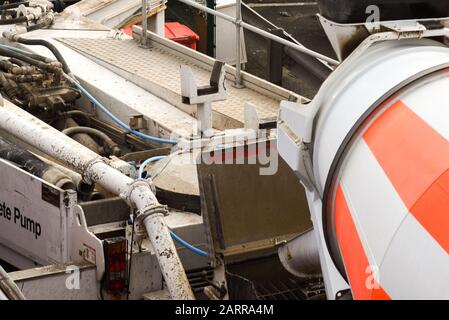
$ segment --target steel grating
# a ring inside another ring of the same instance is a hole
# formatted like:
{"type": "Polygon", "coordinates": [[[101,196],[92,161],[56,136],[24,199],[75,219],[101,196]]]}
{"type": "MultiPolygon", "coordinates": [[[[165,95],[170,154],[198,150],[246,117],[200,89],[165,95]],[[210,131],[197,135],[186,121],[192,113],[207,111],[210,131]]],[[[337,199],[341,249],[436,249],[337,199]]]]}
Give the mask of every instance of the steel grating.
{"type": "MultiPolygon", "coordinates": [[[[81,53],[93,58],[103,65],[114,70],[121,70],[126,78],[157,96],[177,106],[185,111],[189,111],[190,106],[182,105],[181,98],[181,85],[179,68],[181,64],[190,65],[198,85],[208,84],[210,75],[209,71],[202,67],[194,64],[188,60],[160,47],[155,47],[148,49],[141,48],[136,41],[129,39],[122,40],[108,39],[65,38],[58,40],[81,53]]],[[[244,121],[244,104],[248,102],[254,105],[261,119],[273,118],[277,116],[280,101],[249,88],[238,89],[233,87],[228,79],[227,86],[228,97],[226,101],[217,102],[213,104],[214,116],[219,118],[214,119],[214,127],[221,130],[231,128],[240,127],[244,121]]]]}

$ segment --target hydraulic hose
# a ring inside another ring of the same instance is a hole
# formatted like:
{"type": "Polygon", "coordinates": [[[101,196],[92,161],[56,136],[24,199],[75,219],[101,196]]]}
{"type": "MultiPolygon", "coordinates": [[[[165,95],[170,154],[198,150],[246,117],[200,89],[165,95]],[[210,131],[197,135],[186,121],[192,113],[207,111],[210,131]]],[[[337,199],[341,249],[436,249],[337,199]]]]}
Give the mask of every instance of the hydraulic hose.
{"type": "MultiPolygon", "coordinates": [[[[79,90],[98,108],[112,120],[118,125],[123,128],[135,135],[143,139],[158,143],[165,144],[169,144],[173,145],[177,144],[177,140],[165,139],[148,135],[133,129],[127,125],[119,119],[113,114],[93,96],[76,80],[74,76],[66,73],[70,79],[79,90]]],[[[0,49],[17,52],[15,53],[20,54],[24,54],[28,52],[20,49],[5,45],[0,44],[0,49]]],[[[54,51],[58,51],[55,47],[54,51]]],[[[62,64],[62,61],[57,60],[62,64]]],[[[59,56],[63,56],[59,54],[59,56]]]]}
{"type": "Polygon", "coordinates": [[[17,164],[23,168],[28,172],[34,175],[41,177],[46,170],[48,169],[48,165],[36,157],[32,154],[16,145],[13,144],[1,138],[0,139],[0,157],[4,159],[8,160],[17,164]]]}
{"type": "MultiPolygon", "coordinates": [[[[98,154],[104,155],[105,148],[104,147],[99,145],[89,134],[85,133],[79,133],[71,135],[72,138],[81,144],[98,154]]],[[[71,117],[69,117],[65,119],[65,125],[64,129],[74,127],[85,126],[90,127],[90,125],[86,125],[86,123],[78,124],[80,123],[76,121],[71,117]]]]}
{"type": "Polygon", "coordinates": [[[49,165],[28,151],[10,142],[0,138],[0,157],[16,164],[26,171],[51,183],[65,190],[70,189],[75,190],[76,187],[70,178],[65,174],[59,170],[49,165]]]}
{"type": "Polygon", "coordinates": [[[152,191],[151,185],[147,181],[141,180],[136,181],[110,166],[108,160],[96,154],[54,128],[46,124],[8,101],[4,99],[4,105],[0,110],[0,128],[12,135],[18,137],[24,142],[64,164],[69,166],[82,175],[83,179],[89,183],[96,183],[110,192],[119,196],[133,208],[137,209],[138,214],[136,218],[140,225],[145,226],[141,230],[147,234],[154,250],[167,288],[173,299],[195,299],[186,274],[164,219],[167,212],[166,207],[160,204],[152,191]]]}
{"type": "Polygon", "coordinates": [[[15,2],[7,4],[4,4],[0,5],[0,10],[3,10],[15,8],[19,7],[21,5],[25,5],[25,6],[29,5],[29,1],[25,1],[21,2],[15,2]]]}
{"type": "Polygon", "coordinates": [[[112,119],[115,123],[137,136],[143,139],[152,141],[158,143],[173,144],[171,145],[178,144],[176,140],[165,139],[156,137],[142,133],[133,129],[120,120],[105,107],[94,97],[83,87],[80,83],[73,79],[74,80],[74,84],[90,101],[104,113],[112,119]]]}
{"type": "Polygon", "coordinates": [[[28,32],[44,28],[49,26],[53,23],[54,17],[55,16],[51,15],[47,14],[44,18],[42,22],[29,26],[26,27],[27,32],[28,32]]]}
{"type": "Polygon", "coordinates": [[[51,43],[45,40],[41,39],[30,39],[19,37],[15,39],[16,42],[27,45],[40,45],[45,47],[51,51],[55,57],[62,65],[63,70],[66,74],[70,75],[72,74],[70,69],[67,63],[64,58],[56,47],[51,43]]]}
{"type": "MultiPolygon", "coordinates": [[[[200,249],[195,247],[183,239],[178,236],[177,234],[170,230],[170,234],[172,238],[180,244],[182,245],[193,252],[201,256],[208,257],[208,253],[200,249]]],[[[143,173],[145,168],[149,163],[154,162],[167,157],[165,156],[155,156],[145,160],[140,166],[138,173],[138,178],[142,178],[143,173]]]]}
{"type": "Polygon", "coordinates": [[[208,253],[200,249],[195,247],[186,241],[181,238],[175,233],[172,231],[170,231],[170,234],[173,239],[180,244],[193,252],[199,255],[204,257],[208,257],[208,253]]]}
{"type": "Polygon", "coordinates": [[[21,23],[26,22],[28,21],[27,17],[24,16],[20,16],[22,17],[7,19],[0,19],[0,25],[7,25],[21,23]]]}
{"type": "Polygon", "coordinates": [[[0,55],[10,57],[16,58],[44,70],[51,72],[57,72],[58,70],[58,66],[48,64],[43,62],[36,59],[35,59],[37,55],[29,55],[21,53],[18,52],[4,47],[6,46],[0,46],[0,55]]]}
{"type": "Polygon", "coordinates": [[[82,124],[89,126],[90,124],[90,116],[83,111],[79,110],[71,110],[64,113],[67,117],[74,118],[78,117],[78,116],[83,119],[84,123],[82,124]]]}
{"type": "Polygon", "coordinates": [[[69,136],[71,136],[75,134],[84,133],[95,136],[103,141],[111,151],[113,155],[118,156],[120,155],[121,151],[119,146],[108,136],[104,133],[98,130],[93,128],[87,127],[77,126],[79,127],[71,127],[63,130],[63,133],[69,136]]]}

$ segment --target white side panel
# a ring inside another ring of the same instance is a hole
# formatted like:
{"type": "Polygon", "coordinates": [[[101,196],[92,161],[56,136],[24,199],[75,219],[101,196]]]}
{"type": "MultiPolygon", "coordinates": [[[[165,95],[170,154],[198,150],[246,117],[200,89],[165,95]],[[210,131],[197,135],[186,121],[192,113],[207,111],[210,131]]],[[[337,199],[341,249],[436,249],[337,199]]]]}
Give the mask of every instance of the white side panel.
{"type": "MultiPolygon", "coordinates": [[[[215,30],[216,34],[216,53],[215,55],[216,59],[220,60],[232,65],[236,65],[236,28],[234,24],[230,22],[223,19],[216,18],[216,26],[215,30]]],[[[235,0],[233,0],[224,2],[220,1],[216,7],[216,10],[231,17],[235,18],[236,14],[235,0]],[[224,3],[221,6],[220,3],[224,3]]],[[[241,32],[241,63],[247,63],[246,49],[243,30],[241,32]]]]}
{"type": "Polygon", "coordinates": [[[24,171],[17,168],[3,160],[0,160],[0,172],[3,180],[0,186],[0,242],[4,245],[26,257],[40,264],[47,264],[52,261],[57,262],[63,262],[67,259],[66,216],[66,208],[62,205],[63,195],[62,190],[56,188],[24,171]]]}

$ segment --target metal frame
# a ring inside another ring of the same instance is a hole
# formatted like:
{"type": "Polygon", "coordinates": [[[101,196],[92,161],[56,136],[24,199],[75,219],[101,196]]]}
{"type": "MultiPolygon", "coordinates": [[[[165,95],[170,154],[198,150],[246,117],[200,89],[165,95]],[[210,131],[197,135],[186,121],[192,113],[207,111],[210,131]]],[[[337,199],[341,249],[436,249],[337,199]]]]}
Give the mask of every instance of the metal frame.
{"type": "Polygon", "coordinates": [[[239,88],[243,86],[241,72],[241,51],[240,35],[242,28],[246,29],[257,34],[303,53],[325,62],[333,66],[337,66],[340,62],[324,55],[307,48],[302,45],[287,40],[242,21],[241,12],[241,0],[236,0],[236,18],[227,15],[199,4],[191,0],[176,0],[207,13],[228,21],[236,25],[236,48],[237,52],[236,55],[237,61],[235,71],[235,86],[239,88]]]}

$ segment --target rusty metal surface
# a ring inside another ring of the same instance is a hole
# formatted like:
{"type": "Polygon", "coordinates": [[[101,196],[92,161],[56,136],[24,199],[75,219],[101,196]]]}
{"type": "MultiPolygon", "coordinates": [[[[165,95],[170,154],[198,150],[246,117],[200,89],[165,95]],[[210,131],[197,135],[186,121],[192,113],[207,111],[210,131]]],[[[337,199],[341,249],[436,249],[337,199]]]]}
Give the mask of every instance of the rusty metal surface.
{"type": "Polygon", "coordinates": [[[297,178],[283,160],[278,158],[279,168],[276,174],[263,176],[259,174],[260,165],[246,164],[235,164],[231,165],[221,164],[211,165],[200,163],[198,168],[203,217],[209,227],[216,251],[228,256],[273,249],[279,242],[289,239],[294,235],[305,231],[311,228],[311,222],[304,191],[297,178]]]}

